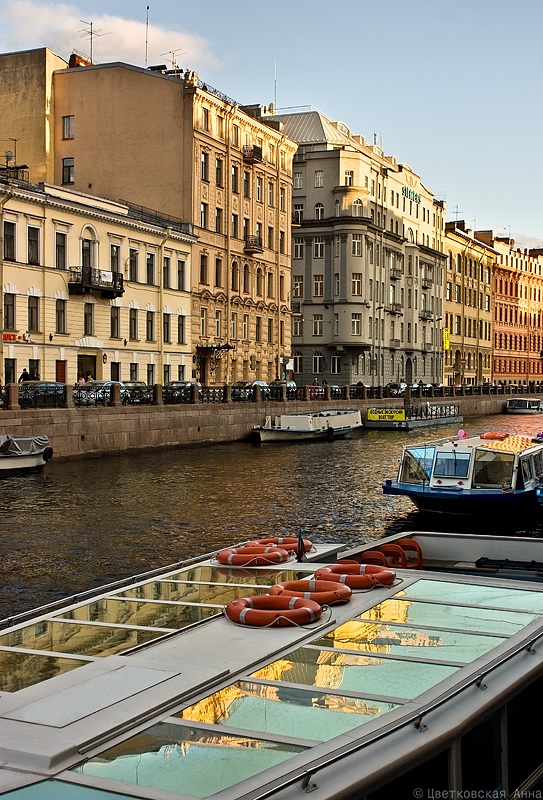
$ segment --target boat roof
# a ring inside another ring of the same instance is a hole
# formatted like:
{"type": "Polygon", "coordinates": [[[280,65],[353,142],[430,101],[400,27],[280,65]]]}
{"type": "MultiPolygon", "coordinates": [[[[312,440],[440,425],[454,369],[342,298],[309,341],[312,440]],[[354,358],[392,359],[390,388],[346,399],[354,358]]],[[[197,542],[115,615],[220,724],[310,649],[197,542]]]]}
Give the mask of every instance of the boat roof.
{"type": "Polygon", "coordinates": [[[501,452],[517,454],[530,450],[543,450],[543,438],[496,433],[488,435],[483,434],[465,438],[458,436],[414,444],[405,445],[403,450],[421,450],[432,447],[440,447],[440,449],[470,450],[476,448],[484,448],[501,452]]]}
{"type": "Polygon", "coordinates": [[[527,645],[543,635],[543,585],[477,575],[397,570],[395,585],[354,592],[351,602],[326,608],[320,620],[304,627],[256,628],[233,624],[222,611],[233,598],[264,593],[276,582],[307,576],[323,563],[333,563],[345,546],[318,544],[304,561],[253,569],[222,567],[213,555],[169,567],[42,610],[35,616],[14,618],[0,634],[0,792],[13,800],[73,800],[76,784],[78,800],[213,798],[220,800],[292,799],[294,788],[319,786],[321,798],[333,798],[377,784],[388,773],[391,753],[407,760],[456,722],[464,721],[486,704],[490,707],[512,681],[527,681],[541,661],[525,655],[527,645]],[[442,703],[454,696],[454,706],[443,713],[442,703]],[[421,720],[432,720],[421,738],[421,720]],[[483,674],[486,692],[476,688],[483,674]]]}

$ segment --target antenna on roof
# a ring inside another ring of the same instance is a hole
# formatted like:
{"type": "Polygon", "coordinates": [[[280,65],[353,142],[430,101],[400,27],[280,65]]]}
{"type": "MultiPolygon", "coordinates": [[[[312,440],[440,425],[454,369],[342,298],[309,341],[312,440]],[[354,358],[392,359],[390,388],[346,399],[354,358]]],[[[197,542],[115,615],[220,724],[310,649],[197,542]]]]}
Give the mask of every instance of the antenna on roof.
{"type": "Polygon", "coordinates": [[[147,5],[146,10],[146,26],[145,49],[145,68],[147,68],[148,60],[148,37],[149,15],[149,5],[147,5]]]}
{"type": "Polygon", "coordinates": [[[83,20],[79,20],[84,24],[90,27],[81,31],[82,39],[84,36],[88,36],[90,40],[90,59],[91,65],[93,62],[93,43],[94,37],[98,36],[102,36],[109,35],[110,32],[103,34],[100,29],[94,30],[93,26],[93,22],[88,22],[83,20]]]}
{"type": "Polygon", "coordinates": [[[177,63],[176,56],[186,54],[186,51],[183,51],[181,47],[180,49],[168,51],[160,55],[164,56],[169,55],[171,56],[170,61],[172,70],[176,70],[179,69],[179,64],[177,63]]]}

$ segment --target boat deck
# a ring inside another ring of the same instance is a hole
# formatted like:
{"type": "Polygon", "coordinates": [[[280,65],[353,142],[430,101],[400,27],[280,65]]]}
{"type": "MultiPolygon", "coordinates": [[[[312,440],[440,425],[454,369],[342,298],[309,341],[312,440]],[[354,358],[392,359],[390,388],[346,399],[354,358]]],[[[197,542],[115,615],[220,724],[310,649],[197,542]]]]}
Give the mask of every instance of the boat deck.
{"type": "MultiPolygon", "coordinates": [[[[319,545],[306,562],[251,569],[221,567],[212,556],[201,561],[173,567],[59,608],[55,607],[0,632],[0,793],[12,800],[110,800],[114,798],[187,798],[215,796],[223,800],[291,799],[313,783],[316,798],[332,798],[378,786],[386,773],[391,745],[399,758],[411,758],[458,720],[458,724],[492,703],[514,681],[525,681],[543,666],[543,587],[526,581],[408,569],[398,570],[394,586],[354,592],[351,602],[325,609],[319,621],[301,628],[257,628],[235,625],[224,616],[223,607],[234,598],[266,592],[276,581],[302,578],[324,563],[333,563],[343,547],[319,545]],[[454,711],[441,708],[444,696],[457,693],[454,711]],[[432,718],[427,736],[420,738],[420,721],[432,718]],[[481,692],[475,684],[484,672],[487,691],[481,692]],[[365,748],[365,769],[360,769],[360,749],[365,748]],[[530,643],[534,654],[525,657],[526,643],[530,643]]],[[[472,560],[468,550],[463,549],[463,561],[472,560]]]]}

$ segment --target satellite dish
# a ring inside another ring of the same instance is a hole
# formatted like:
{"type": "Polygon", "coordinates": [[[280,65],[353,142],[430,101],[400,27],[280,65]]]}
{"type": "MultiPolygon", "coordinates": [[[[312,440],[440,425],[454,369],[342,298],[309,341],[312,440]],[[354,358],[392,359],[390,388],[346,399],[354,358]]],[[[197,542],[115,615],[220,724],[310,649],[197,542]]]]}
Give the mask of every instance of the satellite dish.
{"type": "Polygon", "coordinates": [[[6,163],[9,163],[12,159],[13,161],[13,153],[11,150],[7,150],[5,154],[6,163]]]}

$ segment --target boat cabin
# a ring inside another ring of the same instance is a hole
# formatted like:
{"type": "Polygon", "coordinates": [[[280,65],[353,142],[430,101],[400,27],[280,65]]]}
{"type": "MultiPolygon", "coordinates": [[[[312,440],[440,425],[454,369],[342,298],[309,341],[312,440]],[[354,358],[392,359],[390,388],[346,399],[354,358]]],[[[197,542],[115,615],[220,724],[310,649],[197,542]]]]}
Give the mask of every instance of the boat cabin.
{"type": "Polygon", "coordinates": [[[533,398],[515,397],[508,400],[505,409],[507,413],[524,414],[532,414],[543,413],[543,406],[541,398],[533,398]]]}

